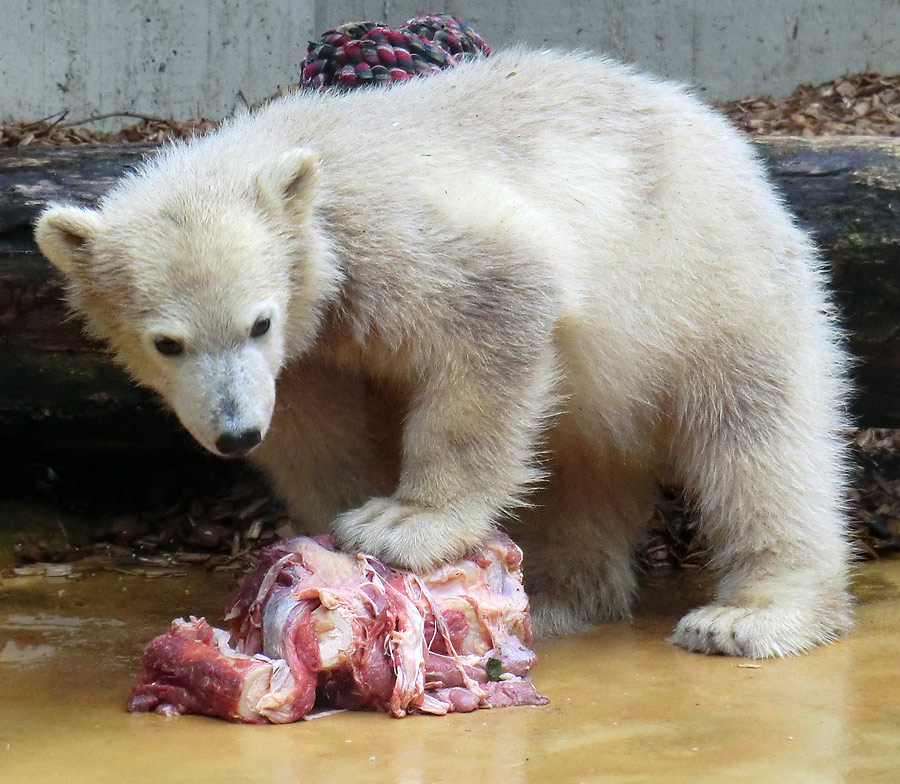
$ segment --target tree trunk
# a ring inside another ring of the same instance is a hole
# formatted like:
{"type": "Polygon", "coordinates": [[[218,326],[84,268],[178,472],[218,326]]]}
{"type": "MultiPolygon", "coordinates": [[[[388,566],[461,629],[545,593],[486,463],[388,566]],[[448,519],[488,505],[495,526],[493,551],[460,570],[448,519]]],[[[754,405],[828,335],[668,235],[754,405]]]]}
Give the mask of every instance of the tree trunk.
{"type": "MultiPolygon", "coordinates": [[[[92,204],[128,169],[154,148],[146,145],[115,146],[19,149],[0,152],[0,437],[31,445],[64,446],[78,438],[80,448],[155,446],[185,442],[173,417],[148,393],[134,386],[99,346],[82,337],[78,321],[67,317],[61,278],[36,250],[30,225],[43,206],[52,201],[92,204]]],[[[775,184],[803,226],[813,233],[831,270],[834,294],[843,315],[852,353],[861,360],[854,372],[858,388],[853,410],[860,425],[900,427],[900,208],[900,139],[877,137],[826,137],[811,139],[775,137],[755,141],[775,184]]]]}

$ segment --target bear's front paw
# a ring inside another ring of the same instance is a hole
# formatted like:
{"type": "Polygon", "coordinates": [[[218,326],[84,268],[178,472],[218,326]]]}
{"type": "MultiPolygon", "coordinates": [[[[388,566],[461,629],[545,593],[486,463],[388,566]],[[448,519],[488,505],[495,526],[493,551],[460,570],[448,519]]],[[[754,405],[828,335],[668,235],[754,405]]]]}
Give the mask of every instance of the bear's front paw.
{"type": "Polygon", "coordinates": [[[693,610],[678,623],[669,640],[685,649],[710,654],[721,654],[758,659],[782,657],[804,652],[818,645],[833,641],[851,626],[849,599],[842,597],[815,610],[799,607],[774,605],[762,607],[713,604],[693,610]]]}
{"type": "Polygon", "coordinates": [[[457,560],[482,542],[490,530],[489,524],[474,526],[462,516],[446,511],[391,498],[375,498],[356,509],[340,515],[333,524],[333,532],[342,547],[374,556],[390,565],[418,572],[424,572],[444,562],[457,560]]]}

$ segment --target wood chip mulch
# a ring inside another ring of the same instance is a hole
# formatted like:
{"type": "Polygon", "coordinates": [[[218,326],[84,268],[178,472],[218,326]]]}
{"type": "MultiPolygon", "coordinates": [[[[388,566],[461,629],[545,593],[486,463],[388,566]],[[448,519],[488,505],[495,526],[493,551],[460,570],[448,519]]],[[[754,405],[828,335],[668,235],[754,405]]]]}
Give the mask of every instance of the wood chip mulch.
{"type": "MultiPolygon", "coordinates": [[[[752,134],[820,136],[825,134],[900,135],[900,75],[892,76],[867,73],[849,75],[816,86],[802,85],[786,98],[777,99],[761,96],[754,96],[731,102],[719,102],[713,105],[725,114],[741,129],[752,134]]],[[[65,146],[106,143],[158,143],[171,139],[188,139],[208,132],[218,126],[216,121],[206,118],[182,120],[124,112],[84,118],[70,118],[67,111],[33,122],[11,122],[0,124],[0,148],[36,146],[65,146]],[[116,132],[99,131],[92,127],[98,120],[137,120],[116,132]]]]}
{"type": "MultiPolygon", "coordinates": [[[[161,477],[149,493],[141,495],[124,483],[118,493],[92,488],[73,466],[56,469],[70,474],[67,483],[59,480],[52,469],[44,468],[35,483],[36,491],[59,507],[98,521],[90,543],[73,544],[64,536],[53,541],[23,538],[13,547],[19,564],[1,576],[72,576],[106,570],[152,577],[177,576],[187,565],[242,573],[255,566],[258,547],[298,533],[281,504],[270,495],[261,479],[248,469],[230,470],[204,482],[197,476],[161,477]]],[[[875,559],[900,549],[900,429],[856,429],[846,432],[853,459],[853,481],[848,493],[850,532],[861,559],[875,559]]],[[[670,489],[657,510],[648,542],[637,555],[641,567],[700,568],[708,562],[707,549],[689,506],[679,492],[670,489]]]]}
{"type": "Polygon", "coordinates": [[[818,136],[828,134],[881,135],[900,136],[900,75],[884,76],[877,74],[854,74],[816,86],[799,86],[786,98],[751,97],[737,101],[716,103],[716,107],[725,114],[740,128],[752,134],[818,136]]]}
{"type": "Polygon", "coordinates": [[[31,122],[14,122],[0,123],[0,148],[39,147],[53,147],[101,144],[144,143],[159,143],[175,139],[187,139],[207,133],[217,127],[217,122],[207,118],[188,120],[177,120],[138,114],[120,113],[70,120],[66,111],[58,115],[31,122]],[[128,124],[115,132],[104,131],[91,127],[94,123],[104,120],[120,119],[135,118],[138,122],[128,124]]]}
{"type": "Polygon", "coordinates": [[[86,572],[113,571],[149,577],[176,576],[187,566],[201,566],[211,571],[243,572],[255,566],[258,548],[298,533],[281,503],[269,491],[260,477],[248,467],[205,460],[198,465],[175,456],[170,467],[133,465],[117,466],[101,464],[91,471],[73,461],[31,466],[30,488],[21,488],[26,500],[41,502],[81,520],[92,521],[90,533],[69,531],[58,514],[58,529],[40,537],[22,537],[13,544],[17,565],[0,576],[77,576],[86,572]]]}

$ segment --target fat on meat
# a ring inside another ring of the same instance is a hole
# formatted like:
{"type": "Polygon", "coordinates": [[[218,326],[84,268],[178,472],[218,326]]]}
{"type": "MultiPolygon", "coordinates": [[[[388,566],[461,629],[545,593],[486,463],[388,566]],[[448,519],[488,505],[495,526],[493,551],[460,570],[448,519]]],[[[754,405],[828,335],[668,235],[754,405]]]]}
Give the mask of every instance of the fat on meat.
{"type": "Polygon", "coordinates": [[[412,712],[441,715],[484,708],[545,704],[548,700],[536,690],[527,674],[537,659],[530,647],[532,633],[528,599],[522,584],[522,552],[505,534],[499,534],[468,558],[421,575],[394,570],[370,556],[340,553],[328,536],[294,538],[262,550],[259,565],[225,608],[232,633],[211,627],[204,618],[176,619],[167,632],[148,643],[142,661],[143,670],[126,705],[131,712],[154,711],[168,715],[199,713],[247,723],[289,723],[308,716],[316,703],[334,708],[383,710],[398,718],[412,712]]]}

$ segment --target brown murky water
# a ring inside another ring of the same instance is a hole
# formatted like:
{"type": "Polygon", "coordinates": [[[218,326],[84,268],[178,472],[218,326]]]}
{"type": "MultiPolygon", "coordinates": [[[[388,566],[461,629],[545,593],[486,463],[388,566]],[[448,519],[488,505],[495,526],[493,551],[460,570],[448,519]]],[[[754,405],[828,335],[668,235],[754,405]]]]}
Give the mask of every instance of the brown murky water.
{"type": "Polygon", "coordinates": [[[900,772],[900,560],[863,565],[858,576],[858,627],[853,636],[834,646],[791,660],[757,663],[687,654],[663,641],[678,617],[704,594],[706,577],[689,573],[653,573],[634,621],[613,623],[581,636],[539,641],[534,681],[553,700],[550,706],[398,720],[379,714],[342,714],[287,726],[242,726],[202,717],[131,716],[122,709],[144,644],[178,615],[205,614],[216,623],[233,578],[194,572],[180,578],[152,580],[108,573],[79,579],[22,578],[0,581],[0,782],[411,782],[854,782],[898,782],[900,772]]]}

